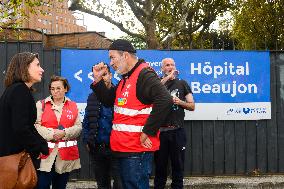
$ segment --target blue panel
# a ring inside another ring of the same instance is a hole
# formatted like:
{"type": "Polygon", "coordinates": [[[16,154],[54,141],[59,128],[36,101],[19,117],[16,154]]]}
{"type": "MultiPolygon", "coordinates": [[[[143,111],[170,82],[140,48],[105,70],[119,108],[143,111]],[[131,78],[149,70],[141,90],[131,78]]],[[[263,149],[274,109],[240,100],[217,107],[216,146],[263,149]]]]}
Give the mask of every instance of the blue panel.
{"type": "MultiPolygon", "coordinates": [[[[254,102],[270,102],[270,60],[268,51],[171,51],[149,50],[138,50],[137,57],[145,59],[161,76],[161,60],[169,56],[175,60],[177,69],[179,70],[179,78],[186,80],[191,85],[196,103],[231,103],[254,102]]],[[[73,50],[63,49],[61,54],[62,56],[62,71],[61,75],[67,78],[71,85],[71,90],[68,95],[72,99],[77,102],[82,103],[86,102],[87,96],[91,91],[89,87],[92,81],[87,75],[90,74],[92,65],[102,61],[109,63],[108,50],[73,50]],[[73,76],[76,72],[78,76],[77,79],[73,76]],[[82,82],[78,80],[79,76],[82,80],[82,82]]],[[[114,84],[118,82],[118,79],[113,79],[114,84]]]]}

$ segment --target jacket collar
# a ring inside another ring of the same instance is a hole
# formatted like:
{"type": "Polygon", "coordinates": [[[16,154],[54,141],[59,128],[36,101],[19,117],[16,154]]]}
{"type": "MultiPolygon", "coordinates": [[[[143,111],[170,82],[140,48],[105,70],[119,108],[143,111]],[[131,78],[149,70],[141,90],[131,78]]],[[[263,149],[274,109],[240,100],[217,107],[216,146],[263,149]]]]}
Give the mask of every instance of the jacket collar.
{"type": "MultiPolygon", "coordinates": [[[[52,96],[51,95],[46,98],[44,100],[45,103],[49,102],[53,103],[52,96]]],[[[67,97],[65,95],[63,103],[65,103],[67,101],[72,101],[67,97]]]]}
{"type": "Polygon", "coordinates": [[[139,59],[138,61],[132,69],[127,73],[122,75],[122,77],[123,79],[128,78],[129,78],[136,68],[141,64],[145,62],[143,59],[139,59]]]}

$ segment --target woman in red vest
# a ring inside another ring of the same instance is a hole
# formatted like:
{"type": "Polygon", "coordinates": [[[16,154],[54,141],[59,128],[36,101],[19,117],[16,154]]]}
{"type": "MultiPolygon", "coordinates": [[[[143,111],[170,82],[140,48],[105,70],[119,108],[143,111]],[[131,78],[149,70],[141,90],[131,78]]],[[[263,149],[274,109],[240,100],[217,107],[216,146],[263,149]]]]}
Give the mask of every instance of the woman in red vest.
{"type": "Polygon", "coordinates": [[[39,170],[39,174],[38,189],[49,189],[51,184],[54,189],[65,189],[69,178],[69,174],[72,170],[81,168],[77,143],[76,139],[80,134],[82,127],[78,114],[78,109],[76,103],[67,98],[65,95],[70,89],[68,82],[65,78],[58,76],[53,76],[50,81],[49,88],[51,95],[45,99],[37,102],[37,116],[36,127],[39,133],[48,141],[49,155],[41,157],[41,162],[39,170]]]}

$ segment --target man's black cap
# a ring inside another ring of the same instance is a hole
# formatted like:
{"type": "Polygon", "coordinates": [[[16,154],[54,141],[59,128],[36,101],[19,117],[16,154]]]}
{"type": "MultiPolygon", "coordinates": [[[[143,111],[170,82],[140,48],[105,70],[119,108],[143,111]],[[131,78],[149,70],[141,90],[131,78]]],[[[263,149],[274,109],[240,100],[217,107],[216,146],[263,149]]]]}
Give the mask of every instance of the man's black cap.
{"type": "Polygon", "coordinates": [[[122,39],[118,39],[114,41],[113,42],[109,47],[109,50],[115,50],[124,51],[132,53],[136,53],[136,51],[130,42],[126,40],[122,39]]]}

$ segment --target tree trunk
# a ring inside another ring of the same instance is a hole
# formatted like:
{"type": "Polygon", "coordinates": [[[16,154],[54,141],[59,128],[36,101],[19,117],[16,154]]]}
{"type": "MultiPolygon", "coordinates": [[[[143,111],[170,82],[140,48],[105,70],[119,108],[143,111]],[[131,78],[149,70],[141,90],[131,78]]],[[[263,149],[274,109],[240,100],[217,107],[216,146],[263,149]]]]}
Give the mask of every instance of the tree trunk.
{"type": "Polygon", "coordinates": [[[158,38],[157,38],[155,30],[156,29],[155,25],[156,26],[155,22],[151,21],[150,23],[149,21],[149,24],[145,26],[146,37],[144,38],[146,38],[146,42],[148,47],[148,49],[158,49],[160,48],[160,44],[158,38]]]}

